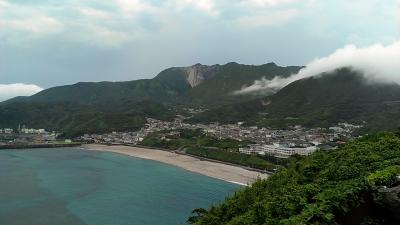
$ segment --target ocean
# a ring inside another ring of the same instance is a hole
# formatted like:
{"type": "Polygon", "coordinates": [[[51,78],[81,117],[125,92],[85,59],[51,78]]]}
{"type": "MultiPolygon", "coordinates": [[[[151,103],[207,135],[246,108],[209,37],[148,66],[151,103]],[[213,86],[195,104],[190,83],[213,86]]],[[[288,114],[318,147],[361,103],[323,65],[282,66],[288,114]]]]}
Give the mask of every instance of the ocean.
{"type": "Polygon", "coordinates": [[[61,149],[0,150],[0,225],[177,225],[184,224],[193,209],[201,207],[207,208],[222,201],[228,196],[239,190],[240,186],[187,171],[180,168],[157,162],[106,152],[87,151],[76,148],[63,148],[61,149]]]}

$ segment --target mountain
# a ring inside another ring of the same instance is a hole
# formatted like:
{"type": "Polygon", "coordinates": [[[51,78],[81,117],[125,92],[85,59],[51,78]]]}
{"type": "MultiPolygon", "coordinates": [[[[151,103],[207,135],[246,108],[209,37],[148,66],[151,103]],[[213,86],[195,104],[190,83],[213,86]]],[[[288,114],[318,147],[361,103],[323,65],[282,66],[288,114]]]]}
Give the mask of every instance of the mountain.
{"type": "Polygon", "coordinates": [[[220,65],[206,66],[199,64],[189,67],[171,68],[160,73],[154,80],[161,80],[165,83],[170,82],[173,76],[177,82],[175,83],[182,83],[182,77],[191,88],[185,89],[184,94],[180,100],[188,104],[191,103],[196,106],[203,105],[207,107],[229,102],[239,102],[245,100],[254,98],[254,96],[241,96],[233,95],[233,92],[240,89],[245,86],[250,86],[257,80],[264,78],[271,79],[277,76],[287,77],[298,72],[303,67],[295,66],[283,67],[279,66],[274,63],[270,63],[258,66],[250,65],[245,65],[232,62],[224,65],[220,65]]]}
{"type": "Polygon", "coordinates": [[[79,83],[72,85],[50,88],[28,98],[24,101],[35,102],[70,102],[93,105],[102,104],[106,104],[117,101],[123,101],[127,100],[134,101],[138,101],[146,99],[156,99],[161,101],[168,100],[180,95],[179,90],[156,80],[136,80],[138,81],[120,82],[101,82],[97,83],[89,82],[79,83]]]}
{"type": "Polygon", "coordinates": [[[361,73],[347,68],[343,68],[330,73],[327,73],[293,82],[273,95],[265,98],[232,104],[225,105],[211,110],[196,116],[192,121],[210,122],[214,121],[223,122],[231,122],[246,121],[251,124],[256,124],[262,126],[284,127],[297,124],[308,126],[328,126],[334,123],[341,122],[346,122],[361,123],[366,122],[372,127],[378,129],[395,128],[400,125],[397,121],[400,117],[400,85],[393,83],[376,83],[368,82],[361,73]]]}
{"type": "Polygon", "coordinates": [[[24,124],[30,127],[39,128],[56,129],[64,132],[69,136],[78,135],[84,132],[104,132],[114,130],[139,129],[144,123],[146,117],[161,119],[173,119],[174,111],[184,106],[192,107],[210,107],[224,103],[237,102],[252,99],[254,96],[237,97],[232,95],[233,91],[238,89],[245,85],[251,85],[254,81],[263,77],[270,78],[277,76],[288,76],[298,71],[302,67],[280,67],[273,63],[257,66],[251,66],[234,63],[229,63],[225,65],[217,65],[209,66],[198,64],[188,67],[176,67],[167,69],[158,74],[155,78],[123,82],[83,82],[71,85],[50,88],[30,97],[19,97],[0,103],[0,127],[11,127],[16,128],[20,124],[24,124]]]}
{"type": "Polygon", "coordinates": [[[330,151],[319,151],[307,157],[296,157],[292,158],[287,168],[281,170],[267,179],[256,182],[252,186],[239,191],[219,205],[211,207],[208,211],[203,209],[197,209],[193,211],[194,215],[188,220],[191,224],[200,225],[240,225],[261,224],[265,225],[286,224],[326,224],[339,225],[372,224],[391,225],[400,223],[399,197],[400,183],[398,176],[400,169],[399,163],[400,159],[400,141],[399,134],[386,134],[377,136],[370,136],[349,143],[339,149],[330,151]]]}
{"type": "Polygon", "coordinates": [[[61,86],[47,89],[39,93],[27,98],[15,98],[4,103],[8,104],[14,102],[69,102],[92,105],[106,104],[118,101],[135,101],[150,100],[162,103],[177,102],[177,100],[187,102],[195,101],[207,104],[213,102],[223,101],[227,98],[232,97],[232,92],[246,85],[250,85],[256,80],[264,77],[269,79],[278,76],[286,77],[297,72],[302,67],[280,67],[273,63],[257,66],[242,65],[235,63],[229,63],[225,65],[217,65],[209,66],[198,64],[188,67],[176,67],[167,69],[158,74],[155,78],[141,80],[122,82],[83,82],[72,85],[61,86]]]}

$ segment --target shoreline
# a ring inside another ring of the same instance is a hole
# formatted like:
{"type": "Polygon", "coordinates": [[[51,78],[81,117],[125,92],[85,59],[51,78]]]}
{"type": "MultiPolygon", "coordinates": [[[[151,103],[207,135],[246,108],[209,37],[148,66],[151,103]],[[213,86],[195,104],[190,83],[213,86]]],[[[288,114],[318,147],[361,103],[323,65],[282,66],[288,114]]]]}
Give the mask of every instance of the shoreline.
{"type": "Polygon", "coordinates": [[[189,171],[239,185],[244,186],[248,186],[255,182],[258,177],[262,179],[269,178],[267,174],[245,169],[246,168],[206,160],[202,160],[191,156],[179,154],[172,152],[154,149],[119,145],[111,145],[113,146],[97,144],[86,144],[81,146],[82,149],[93,151],[111,152],[130,156],[138,158],[156,161],[171,165],[176,166],[189,171]]]}
{"type": "Polygon", "coordinates": [[[14,144],[0,145],[0,150],[4,150],[21,149],[29,149],[48,148],[57,148],[74,147],[79,147],[83,144],[77,143],[73,143],[59,144],[55,144],[57,143],[51,144],[52,143],[46,144],[14,144]]]}

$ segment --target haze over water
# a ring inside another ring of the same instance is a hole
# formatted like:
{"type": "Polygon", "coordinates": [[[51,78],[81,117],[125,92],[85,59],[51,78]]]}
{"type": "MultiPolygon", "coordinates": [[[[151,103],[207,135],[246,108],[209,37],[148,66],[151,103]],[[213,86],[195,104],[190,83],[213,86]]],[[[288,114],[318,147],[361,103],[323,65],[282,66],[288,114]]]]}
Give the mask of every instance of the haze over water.
{"type": "Polygon", "coordinates": [[[239,189],[237,185],[189,172],[179,168],[156,162],[111,153],[97,152],[90,152],[77,149],[68,148],[64,149],[12,150],[0,151],[0,224],[27,225],[153,225],[175,225],[184,224],[192,209],[202,207],[206,208],[221,201],[227,196],[239,189]]]}

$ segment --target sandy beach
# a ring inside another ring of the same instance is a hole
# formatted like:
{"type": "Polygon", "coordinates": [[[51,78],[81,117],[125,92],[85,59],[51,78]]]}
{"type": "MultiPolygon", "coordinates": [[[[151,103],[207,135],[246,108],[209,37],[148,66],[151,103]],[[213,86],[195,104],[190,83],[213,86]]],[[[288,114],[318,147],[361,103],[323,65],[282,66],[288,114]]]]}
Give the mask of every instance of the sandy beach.
{"type": "Polygon", "coordinates": [[[144,159],[152,160],[172,165],[177,166],[186,170],[222,180],[242,185],[251,185],[259,177],[263,179],[268,177],[268,175],[261,173],[244,169],[244,168],[233,166],[215,162],[205,161],[192,157],[188,156],[160,150],[142,148],[126,146],[112,146],[91,144],[89,145],[83,145],[82,148],[88,150],[112,152],[122,154],[144,159]]]}

